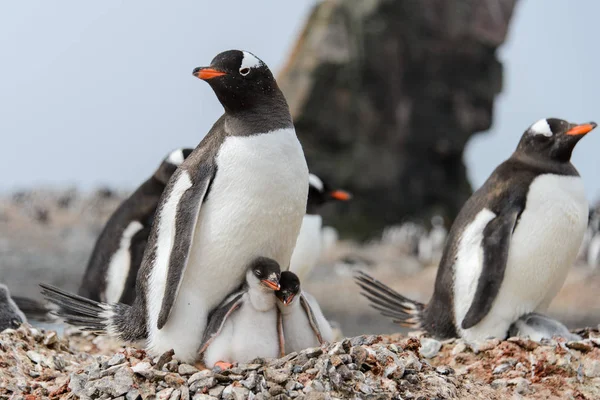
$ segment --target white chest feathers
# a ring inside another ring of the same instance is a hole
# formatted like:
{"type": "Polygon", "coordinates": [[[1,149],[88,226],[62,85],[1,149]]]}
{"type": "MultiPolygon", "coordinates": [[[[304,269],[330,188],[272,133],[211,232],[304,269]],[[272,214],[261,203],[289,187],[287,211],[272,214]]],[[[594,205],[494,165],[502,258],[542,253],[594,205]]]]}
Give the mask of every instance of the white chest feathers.
{"type": "Polygon", "coordinates": [[[312,215],[308,214],[303,217],[302,224],[291,259],[289,270],[295,273],[303,283],[308,277],[320,258],[322,246],[322,217],[319,215],[312,215]]]}
{"type": "MultiPolygon", "coordinates": [[[[159,332],[150,324],[150,343],[154,353],[158,354],[172,348],[179,359],[193,360],[202,339],[208,313],[243,282],[246,269],[249,263],[258,256],[272,258],[284,268],[288,265],[306,208],[308,189],[308,170],[302,149],[293,129],[283,129],[274,132],[246,137],[227,137],[222,144],[215,159],[217,168],[208,196],[201,207],[188,261],[179,292],[166,325],[159,332]]],[[[156,304],[160,305],[162,292],[158,291],[156,304]]]]}
{"type": "Polygon", "coordinates": [[[527,196],[526,204],[511,238],[507,263],[502,284],[490,311],[478,324],[467,330],[460,329],[460,325],[472,302],[483,267],[483,251],[481,244],[484,228],[496,215],[488,209],[483,209],[463,233],[458,249],[455,267],[454,299],[455,319],[461,336],[467,340],[480,340],[490,337],[504,338],[510,325],[525,313],[545,310],[564,282],[568,271],[575,261],[586,228],[588,215],[588,206],[581,177],[571,177],[546,174],[538,176],[531,184],[527,196]]]}
{"type": "Polygon", "coordinates": [[[118,250],[111,256],[106,279],[106,292],[104,293],[102,301],[109,303],[115,303],[119,301],[123,293],[130,270],[131,266],[131,242],[134,235],[144,227],[139,221],[130,221],[130,223],[122,233],[118,250]]]}

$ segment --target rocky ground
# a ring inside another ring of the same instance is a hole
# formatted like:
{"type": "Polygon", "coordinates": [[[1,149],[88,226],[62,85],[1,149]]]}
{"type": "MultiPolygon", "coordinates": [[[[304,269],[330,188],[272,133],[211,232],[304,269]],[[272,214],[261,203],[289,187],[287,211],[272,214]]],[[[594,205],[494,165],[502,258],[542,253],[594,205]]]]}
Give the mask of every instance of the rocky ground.
{"type": "Polygon", "coordinates": [[[7,330],[0,334],[0,398],[32,400],[40,398],[119,399],[205,400],[212,399],[424,399],[496,399],[517,398],[540,399],[600,399],[600,334],[597,330],[580,332],[586,339],[576,342],[550,340],[541,344],[518,338],[511,338],[505,341],[491,340],[471,345],[459,340],[440,342],[429,338],[369,335],[350,338],[319,348],[313,348],[272,360],[257,359],[248,364],[239,364],[226,371],[201,369],[196,366],[180,363],[168,352],[155,359],[149,358],[143,350],[130,347],[121,347],[114,341],[70,331],[62,339],[53,331],[46,331],[24,326],[16,330],[7,330]]]}

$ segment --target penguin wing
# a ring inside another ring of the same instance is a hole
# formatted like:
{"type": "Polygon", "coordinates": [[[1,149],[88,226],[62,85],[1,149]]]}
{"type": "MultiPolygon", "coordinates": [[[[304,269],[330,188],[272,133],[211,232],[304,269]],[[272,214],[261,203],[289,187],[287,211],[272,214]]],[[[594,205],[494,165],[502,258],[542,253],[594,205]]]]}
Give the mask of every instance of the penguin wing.
{"type": "Polygon", "coordinates": [[[305,311],[309,321],[309,323],[318,340],[320,344],[324,343],[320,330],[316,321],[315,315],[307,299],[304,294],[301,294],[300,299],[300,303],[305,311]]]}
{"type": "Polygon", "coordinates": [[[154,257],[148,257],[154,263],[153,269],[167,269],[166,280],[162,302],[157,324],[158,329],[162,328],[167,321],[180,288],[192,245],[201,207],[209,187],[214,177],[214,167],[207,163],[194,166],[193,176],[187,169],[179,168],[171,178],[161,199],[161,203],[155,217],[156,221],[153,227],[154,243],[149,243],[148,247],[156,248],[154,257]]]}
{"type": "Polygon", "coordinates": [[[239,292],[231,295],[219,306],[211,312],[208,319],[208,323],[203,336],[199,352],[200,355],[207,349],[212,342],[220,333],[226,321],[236,310],[240,308],[243,303],[243,297],[244,291],[239,292]]]}
{"type": "Polygon", "coordinates": [[[518,217],[522,211],[520,207],[513,207],[508,212],[502,213],[490,221],[485,227],[483,231],[483,237],[481,244],[483,251],[482,267],[476,291],[471,305],[461,324],[462,329],[469,329],[481,321],[487,314],[490,310],[502,284],[508,258],[509,247],[512,236],[517,223],[518,217]]]}

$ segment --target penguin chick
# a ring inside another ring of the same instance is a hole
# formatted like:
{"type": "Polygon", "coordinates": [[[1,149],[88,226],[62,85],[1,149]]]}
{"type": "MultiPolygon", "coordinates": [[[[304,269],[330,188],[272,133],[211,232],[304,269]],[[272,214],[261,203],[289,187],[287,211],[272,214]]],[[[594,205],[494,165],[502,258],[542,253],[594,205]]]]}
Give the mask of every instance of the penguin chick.
{"type": "Polygon", "coordinates": [[[334,338],[334,334],[330,324],[325,318],[315,298],[301,289],[300,281],[297,275],[290,271],[283,271],[281,274],[280,284],[281,288],[275,294],[278,300],[278,306],[281,316],[281,323],[283,327],[283,334],[286,354],[291,352],[298,351],[308,348],[320,346],[323,342],[332,342],[334,338]]]}
{"type": "Polygon", "coordinates": [[[210,368],[216,365],[225,365],[235,363],[246,363],[257,357],[266,358],[276,358],[280,351],[280,347],[277,323],[277,316],[276,299],[273,292],[279,289],[280,273],[280,266],[274,259],[259,257],[250,264],[246,273],[246,283],[241,290],[231,294],[227,299],[210,314],[207,326],[199,353],[203,356],[205,365],[210,368]]]}
{"type": "Polygon", "coordinates": [[[529,313],[522,316],[515,322],[510,327],[508,335],[510,337],[516,336],[525,337],[529,337],[531,340],[539,342],[543,339],[550,339],[554,337],[562,337],[570,341],[575,341],[583,339],[580,336],[570,332],[561,322],[539,313],[529,313]]]}
{"type": "MultiPolygon", "coordinates": [[[[320,208],[326,203],[334,201],[349,201],[352,197],[350,193],[346,191],[338,189],[332,189],[320,178],[314,174],[309,174],[309,186],[306,215],[303,218],[302,224],[291,259],[289,270],[295,273],[302,281],[306,280],[316,265],[320,257],[325,244],[322,229],[322,218],[319,212],[320,208]]],[[[328,242],[327,246],[332,246],[328,242]]]]}
{"type": "Polygon", "coordinates": [[[15,329],[19,327],[23,323],[28,322],[25,316],[17,306],[11,297],[10,292],[7,286],[3,284],[0,284],[0,332],[8,328],[15,329]]]}

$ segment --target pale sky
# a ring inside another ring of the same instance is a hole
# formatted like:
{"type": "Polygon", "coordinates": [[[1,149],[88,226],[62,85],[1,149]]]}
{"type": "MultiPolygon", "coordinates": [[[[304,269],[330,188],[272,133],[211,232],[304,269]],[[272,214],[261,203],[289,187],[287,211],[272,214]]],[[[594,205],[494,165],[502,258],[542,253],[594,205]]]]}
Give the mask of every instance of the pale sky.
{"type": "MultiPolygon", "coordinates": [[[[101,2],[25,0],[0,3],[0,47],[3,61],[0,65],[0,191],[36,186],[77,186],[88,190],[102,184],[132,189],[149,175],[171,149],[184,146],[195,147],[223,111],[207,84],[192,76],[194,67],[207,64],[218,52],[233,48],[251,50],[276,71],[283,64],[314,0],[234,2],[183,0],[172,2],[141,0],[106,0],[101,2]]],[[[504,92],[496,103],[494,123],[490,134],[480,135],[470,142],[466,155],[473,187],[479,186],[498,163],[510,155],[525,128],[540,118],[553,116],[577,122],[600,121],[600,108],[596,102],[600,88],[598,51],[600,2],[592,0],[569,2],[562,0],[520,0],[507,42],[500,52],[505,68],[504,92]]],[[[600,180],[594,176],[600,171],[600,131],[593,132],[578,145],[573,161],[584,177],[590,198],[600,197],[600,180]]]]}

